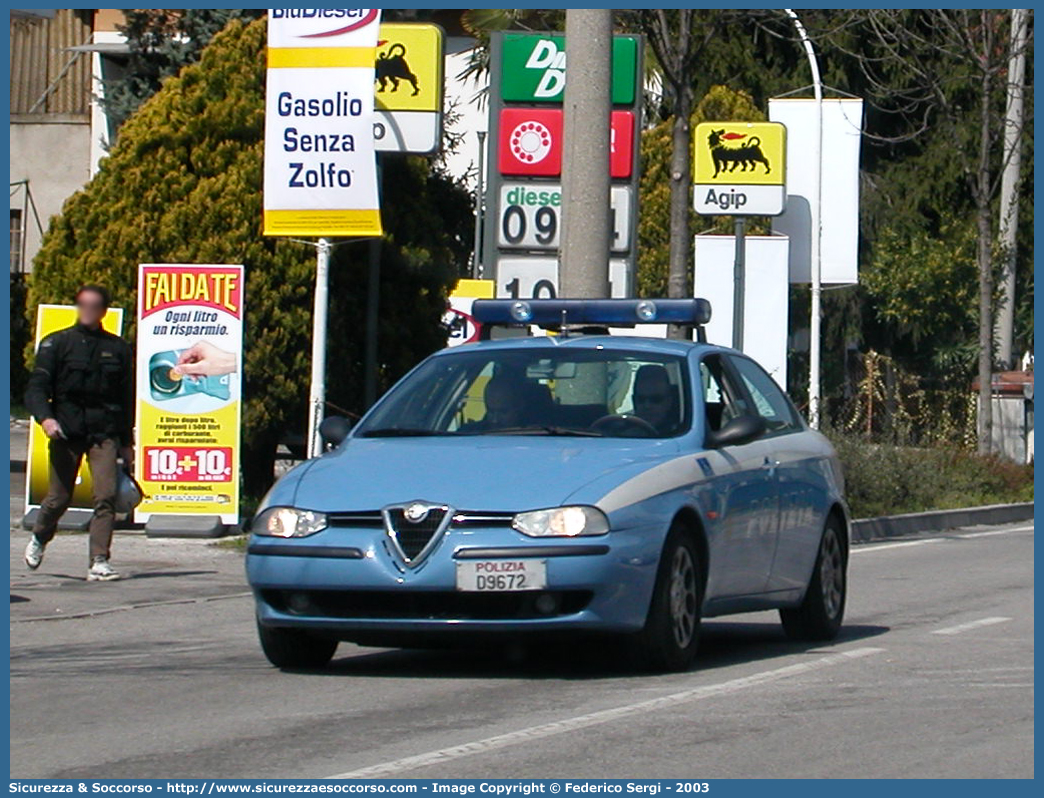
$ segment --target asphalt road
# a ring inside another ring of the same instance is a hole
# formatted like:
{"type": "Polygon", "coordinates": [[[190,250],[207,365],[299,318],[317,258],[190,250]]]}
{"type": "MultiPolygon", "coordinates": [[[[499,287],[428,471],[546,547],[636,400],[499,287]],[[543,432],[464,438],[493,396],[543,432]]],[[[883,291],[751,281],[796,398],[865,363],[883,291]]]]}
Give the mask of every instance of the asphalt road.
{"type": "Polygon", "coordinates": [[[88,584],[75,579],[85,540],[60,538],[39,573],[27,576],[18,561],[23,533],[12,537],[11,712],[11,777],[319,777],[339,775],[414,778],[465,777],[1033,777],[1033,526],[1022,524],[858,547],[851,557],[851,590],[846,628],[836,644],[810,648],[786,642],[774,613],[706,621],[698,667],[687,674],[639,677],[620,669],[596,648],[537,652],[518,659],[495,652],[382,651],[343,644],[329,670],[287,674],[268,667],[255,641],[250,598],[242,596],[240,555],[195,543],[158,544],[125,534],[116,540],[130,578],[120,583],[88,584]]]}

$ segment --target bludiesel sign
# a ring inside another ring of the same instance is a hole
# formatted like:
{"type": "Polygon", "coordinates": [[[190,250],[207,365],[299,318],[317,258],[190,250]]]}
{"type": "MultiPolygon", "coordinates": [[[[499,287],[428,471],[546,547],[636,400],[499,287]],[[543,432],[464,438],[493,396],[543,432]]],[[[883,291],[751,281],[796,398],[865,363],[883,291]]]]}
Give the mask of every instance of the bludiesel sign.
{"type": "Polygon", "coordinates": [[[377,236],[381,232],[374,150],[374,65],[380,16],[379,9],[270,9],[268,25],[268,68],[266,98],[264,183],[264,234],[276,236],[377,236]]]}
{"type": "MultiPolygon", "coordinates": [[[[503,46],[502,96],[505,102],[536,102],[559,103],[563,101],[566,73],[565,37],[561,35],[513,34],[504,35],[503,46]]],[[[618,36],[613,39],[612,70],[612,104],[617,105],[630,105],[634,103],[636,90],[637,38],[618,36]]]]}

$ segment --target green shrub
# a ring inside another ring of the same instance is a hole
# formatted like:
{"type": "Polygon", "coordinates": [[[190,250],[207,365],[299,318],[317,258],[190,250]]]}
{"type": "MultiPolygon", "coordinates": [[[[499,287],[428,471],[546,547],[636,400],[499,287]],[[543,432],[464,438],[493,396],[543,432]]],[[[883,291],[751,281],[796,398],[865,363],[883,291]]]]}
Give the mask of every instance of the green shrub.
{"type": "Polygon", "coordinates": [[[994,504],[1033,501],[1033,466],[1016,464],[994,456],[985,457],[954,447],[916,448],[869,443],[854,436],[830,433],[832,440],[842,461],[846,480],[846,494],[853,516],[858,518],[994,504]]]}

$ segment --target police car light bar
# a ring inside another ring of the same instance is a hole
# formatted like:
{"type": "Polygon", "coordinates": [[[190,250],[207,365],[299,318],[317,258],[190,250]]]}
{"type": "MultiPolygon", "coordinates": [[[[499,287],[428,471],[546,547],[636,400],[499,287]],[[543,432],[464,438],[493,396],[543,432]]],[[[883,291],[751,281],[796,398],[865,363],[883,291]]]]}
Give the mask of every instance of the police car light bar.
{"type": "Polygon", "coordinates": [[[711,317],[711,306],[708,300],[700,298],[687,299],[602,299],[592,300],[570,299],[480,299],[473,302],[472,317],[481,325],[536,325],[540,326],[579,325],[627,326],[638,324],[667,323],[700,326],[707,324],[711,317]]]}

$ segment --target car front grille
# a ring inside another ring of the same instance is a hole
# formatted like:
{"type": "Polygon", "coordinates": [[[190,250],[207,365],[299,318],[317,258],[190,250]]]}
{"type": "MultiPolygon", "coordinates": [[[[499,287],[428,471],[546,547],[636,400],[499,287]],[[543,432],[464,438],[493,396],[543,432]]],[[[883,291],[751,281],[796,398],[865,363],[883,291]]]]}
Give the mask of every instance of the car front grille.
{"type": "Polygon", "coordinates": [[[593,596],[591,592],[582,590],[479,593],[452,591],[416,591],[264,590],[262,599],[278,611],[304,617],[401,620],[516,620],[553,618],[577,613],[586,608],[593,596]]]}
{"type": "Polygon", "coordinates": [[[387,522],[402,553],[409,562],[416,559],[441,529],[448,512],[448,507],[431,507],[420,521],[410,521],[407,516],[407,508],[396,507],[386,510],[387,522]]]}
{"type": "Polygon", "coordinates": [[[434,549],[436,540],[448,529],[499,528],[510,528],[514,514],[509,512],[483,512],[455,511],[445,506],[415,502],[411,505],[423,505],[426,510],[422,518],[410,521],[411,504],[390,506],[383,510],[337,511],[328,513],[328,522],[331,527],[343,529],[382,529],[401,560],[407,566],[418,567],[425,558],[428,552],[434,549]]]}

